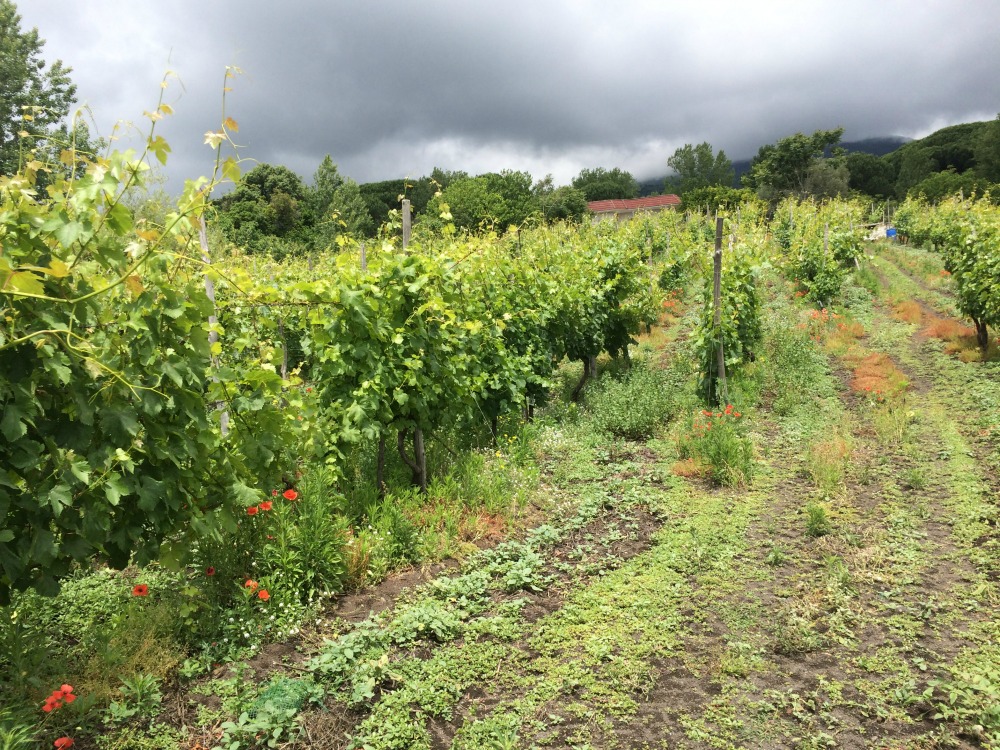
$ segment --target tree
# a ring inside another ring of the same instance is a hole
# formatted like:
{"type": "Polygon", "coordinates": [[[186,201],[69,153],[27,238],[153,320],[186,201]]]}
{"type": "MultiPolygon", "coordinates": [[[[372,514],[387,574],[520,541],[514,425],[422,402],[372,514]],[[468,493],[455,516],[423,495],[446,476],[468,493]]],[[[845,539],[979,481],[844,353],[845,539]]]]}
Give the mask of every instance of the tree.
{"type": "MultiPolygon", "coordinates": [[[[48,66],[40,55],[45,41],[40,38],[37,28],[25,32],[20,29],[21,18],[14,3],[9,0],[0,0],[0,174],[9,175],[16,173],[22,158],[20,133],[28,133],[28,148],[46,145],[38,141],[55,136],[58,140],[69,141],[69,132],[65,124],[60,125],[66,118],[74,101],[76,89],[70,78],[71,69],[58,60],[48,66]]],[[[84,141],[77,144],[88,149],[86,129],[79,134],[84,141]]]]}
{"type": "Polygon", "coordinates": [[[910,189],[937,171],[931,147],[908,148],[901,158],[899,164],[899,171],[895,186],[897,197],[905,198],[910,189]]]}
{"type": "Polygon", "coordinates": [[[668,166],[677,174],[667,179],[665,186],[666,190],[674,190],[682,195],[691,190],[713,186],[732,187],[735,175],[732,163],[721,149],[717,154],[713,154],[713,148],[709,143],[704,142],[696,146],[689,144],[677,149],[667,161],[668,166]]]}
{"type": "Polygon", "coordinates": [[[836,159],[818,159],[811,164],[807,173],[804,185],[805,194],[822,198],[843,197],[849,193],[849,172],[845,160],[841,157],[836,159]]]}
{"type": "Polygon", "coordinates": [[[506,170],[499,173],[488,173],[471,178],[459,179],[453,182],[428,204],[423,220],[427,226],[437,225],[444,204],[448,206],[452,222],[458,229],[476,230],[484,228],[494,228],[502,232],[512,225],[520,225],[534,214],[540,213],[540,204],[532,189],[530,173],[506,170]]]}
{"type": "MultiPolygon", "coordinates": [[[[310,234],[315,223],[314,216],[307,200],[308,192],[300,177],[293,171],[284,166],[261,163],[245,174],[232,192],[219,200],[219,226],[229,240],[254,252],[263,252],[274,246],[273,238],[285,239],[306,246],[311,242],[310,234]]],[[[284,246],[281,253],[288,252],[284,246]]]]}
{"type": "Polygon", "coordinates": [[[986,125],[979,137],[975,146],[976,171],[979,175],[992,182],[1000,183],[1000,113],[997,118],[986,125]]]}
{"type": "Polygon", "coordinates": [[[344,183],[344,179],[339,173],[337,165],[333,162],[331,156],[327,153],[314,174],[312,187],[307,188],[307,201],[314,216],[318,218],[326,215],[336,192],[344,183]]]}
{"type": "Polygon", "coordinates": [[[892,167],[886,160],[872,154],[861,152],[852,152],[846,158],[847,167],[849,172],[848,184],[851,189],[872,197],[881,198],[891,197],[894,193],[894,179],[892,167]]]}
{"type": "Polygon", "coordinates": [[[909,189],[908,196],[915,198],[921,196],[933,203],[937,203],[944,199],[961,194],[968,198],[974,195],[980,195],[996,187],[988,179],[976,176],[972,169],[960,174],[953,170],[933,173],[909,189]]]}
{"type": "Polygon", "coordinates": [[[616,168],[609,170],[599,167],[594,169],[583,169],[576,178],[572,179],[572,186],[582,191],[588,201],[635,198],[638,194],[638,183],[629,172],[616,168]]]}
{"type": "Polygon", "coordinates": [[[554,187],[553,176],[549,174],[533,186],[532,191],[539,205],[543,218],[548,222],[561,220],[580,221],[587,212],[587,200],[585,194],[580,189],[570,186],[554,187]]]}
{"type": "Polygon", "coordinates": [[[743,177],[744,186],[754,189],[761,198],[773,201],[789,194],[808,195],[807,180],[814,163],[823,159],[828,150],[836,149],[844,132],[843,127],[830,130],[818,130],[809,136],[799,133],[780,139],[774,144],[762,146],[751,162],[750,169],[743,177]]]}
{"type": "Polygon", "coordinates": [[[345,178],[341,184],[333,193],[325,214],[319,216],[314,237],[316,244],[321,247],[330,247],[335,241],[337,236],[346,234],[358,238],[370,236],[374,231],[374,225],[357,183],[349,178],[345,178]]]}

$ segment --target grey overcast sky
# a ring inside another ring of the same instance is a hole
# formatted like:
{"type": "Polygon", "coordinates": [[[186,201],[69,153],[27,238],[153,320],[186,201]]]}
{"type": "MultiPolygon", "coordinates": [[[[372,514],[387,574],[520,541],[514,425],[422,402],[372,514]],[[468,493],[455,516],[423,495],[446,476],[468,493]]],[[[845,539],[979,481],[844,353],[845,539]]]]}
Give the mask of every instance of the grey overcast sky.
{"type": "Polygon", "coordinates": [[[585,167],[623,167],[641,179],[667,173],[666,160],[682,144],[708,141],[734,159],[751,157],[759,146],[795,132],[845,126],[847,140],[886,135],[922,136],[944,125],[994,118],[1000,108],[1000,3],[995,0],[699,0],[506,0],[488,3],[471,0],[284,0],[16,0],[24,28],[37,27],[46,43],[42,56],[71,65],[80,103],[89,105],[100,134],[107,135],[119,119],[143,126],[142,111],[154,108],[165,72],[173,71],[165,97],[176,113],[158,127],[174,149],[167,169],[172,182],[210,172],[212,155],[202,135],[219,127],[225,65],[242,68],[227,101],[227,114],[238,121],[242,157],[287,165],[309,180],[326,152],[344,173],[360,182],[428,174],[434,166],[477,173],[508,168],[528,171],[537,179],[550,172],[563,185],[585,167]]]}

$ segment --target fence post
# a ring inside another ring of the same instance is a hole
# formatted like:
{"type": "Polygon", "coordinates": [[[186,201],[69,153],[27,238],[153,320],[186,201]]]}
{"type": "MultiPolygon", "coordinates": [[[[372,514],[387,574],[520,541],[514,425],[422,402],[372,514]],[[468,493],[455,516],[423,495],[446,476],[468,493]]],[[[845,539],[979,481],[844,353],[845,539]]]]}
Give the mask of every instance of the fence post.
{"type": "Polygon", "coordinates": [[[402,199],[402,245],[404,252],[409,244],[411,233],[411,204],[409,199],[402,199]]]}

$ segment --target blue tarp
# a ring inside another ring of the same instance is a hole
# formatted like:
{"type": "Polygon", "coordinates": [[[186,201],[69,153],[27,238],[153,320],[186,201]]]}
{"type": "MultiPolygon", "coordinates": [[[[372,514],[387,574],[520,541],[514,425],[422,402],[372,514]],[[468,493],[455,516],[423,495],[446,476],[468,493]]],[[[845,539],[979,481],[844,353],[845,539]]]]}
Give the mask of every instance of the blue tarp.
{"type": "Polygon", "coordinates": [[[893,238],[897,236],[897,230],[894,228],[887,228],[886,231],[886,237],[889,238],[893,238]]]}

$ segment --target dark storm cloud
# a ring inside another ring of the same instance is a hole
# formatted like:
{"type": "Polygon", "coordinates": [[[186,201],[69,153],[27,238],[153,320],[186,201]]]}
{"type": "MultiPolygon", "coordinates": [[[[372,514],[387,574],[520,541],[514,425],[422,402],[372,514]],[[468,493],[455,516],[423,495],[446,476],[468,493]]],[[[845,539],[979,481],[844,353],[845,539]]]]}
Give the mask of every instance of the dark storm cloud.
{"type": "Polygon", "coordinates": [[[425,174],[435,165],[474,172],[505,168],[527,169],[537,177],[552,171],[564,183],[584,166],[622,166],[641,176],[663,174],[667,157],[681,144],[706,140],[735,158],[751,156],[760,145],[792,133],[844,125],[849,139],[891,134],[920,135],[942,125],[994,116],[1000,105],[1000,47],[995,42],[1000,6],[988,0],[957,2],[642,2],[458,2],[196,2],[150,3],[101,0],[70,5],[61,0],[21,0],[26,26],[36,25],[48,42],[45,53],[73,65],[81,99],[90,103],[103,129],[118,116],[136,119],[155,103],[160,78],[168,67],[181,77],[165,91],[177,114],[159,127],[174,148],[170,174],[189,177],[209,170],[211,153],[201,142],[203,133],[219,126],[224,65],[239,65],[245,72],[233,82],[227,112],[239,122],[244,157],[286,164],[308,178],[326,152],[358,181],[425,174]]]}

